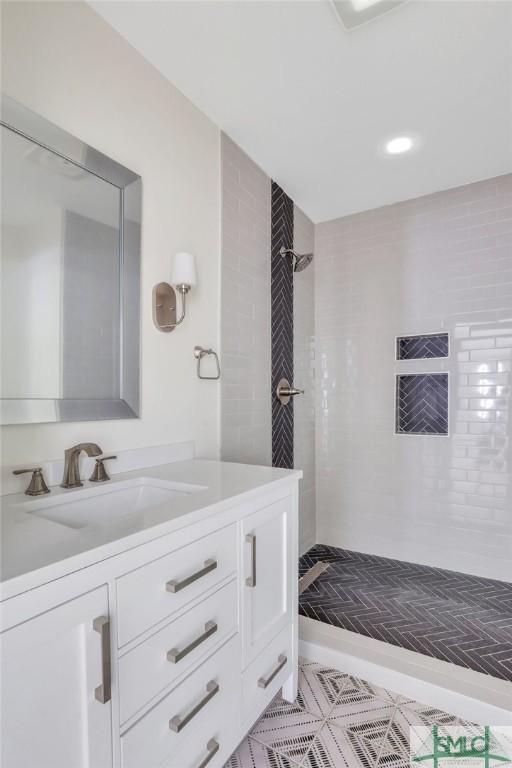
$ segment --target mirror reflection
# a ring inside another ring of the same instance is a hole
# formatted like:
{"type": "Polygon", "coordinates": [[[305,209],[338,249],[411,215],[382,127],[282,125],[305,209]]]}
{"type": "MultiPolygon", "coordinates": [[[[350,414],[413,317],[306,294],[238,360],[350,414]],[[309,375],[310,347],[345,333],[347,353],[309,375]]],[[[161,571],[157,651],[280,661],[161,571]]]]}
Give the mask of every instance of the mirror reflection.
{"type": "Polygon", "coordinates": [[[1,372],[2,422],[71,420],[132,417],[138,415],[138,356],[139,226],[140,194],[124,195],[124,188],[86,169],[88,152],[96,162],[104,157],[85,146],[85,161],[80,164],[2,124],[1,129],[2,152],[1,313],[2,368],[1,372]]]}
{"type": "Polygon", "coordinates": [[[80,398],[89,397],[118,398],[120,394],[119,355],[119,246],[120,190],[114,186],[44,148],[4,128],[2,176],[3,198],[2,251],[2,346],[3,350],[2,391],[5,398],[80,398]]]}

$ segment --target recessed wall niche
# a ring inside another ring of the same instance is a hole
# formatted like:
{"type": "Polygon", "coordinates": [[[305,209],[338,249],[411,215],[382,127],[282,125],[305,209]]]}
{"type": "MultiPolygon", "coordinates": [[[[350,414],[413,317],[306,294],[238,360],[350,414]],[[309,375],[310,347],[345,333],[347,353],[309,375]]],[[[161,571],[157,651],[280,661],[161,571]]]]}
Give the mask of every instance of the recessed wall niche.
{"type": "Polygon", "coordinates": [[[446,331],[441,333],[404,336],[397,337],[396,344],[396,360],[413,360],[422,359],[445,358],[449,357],[449,335],[446,331]]]}
{"type": "Polygon", "coordinates": [[[449,373],[430,373],[426,374],[396,374],[396,434],[448,435],[449,428],[448,415],[449,373]]]}

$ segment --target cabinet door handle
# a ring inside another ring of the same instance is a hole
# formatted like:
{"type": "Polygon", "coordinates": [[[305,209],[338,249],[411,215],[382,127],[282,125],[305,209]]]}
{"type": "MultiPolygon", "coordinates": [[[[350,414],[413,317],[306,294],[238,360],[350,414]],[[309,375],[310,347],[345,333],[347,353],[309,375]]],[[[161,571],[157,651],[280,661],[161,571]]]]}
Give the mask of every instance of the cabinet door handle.
{"type": "Polygon", "coordinates": [[[214,756],[219,750],[219,743],[214,739],[210,739],[208,742],[206,747],[208,754],[201,762],[196,768],[205,768],[210,762],[214,756]]]}
{"type": "Polygon", "coordinates": [[[252,587],[256,587],[256,534],[246,534],[246,542],[251,545],[251,575],[246,578],[245,582],[247,586],[252,587]]]}
{"type": "Polygon", "coordinates": [[[266,689],[274,679],[287,663],[287,656],[282,654],[278,656],[278,665],[269,676],[268,678],[260,677],[258,680],[258,688],[266,689]]]}
{"type": "Polygon", "coordinates": [[[166,590],[172,593],[176,593],[217,568],[217,561],[213,559],[207,559],[204,563],[204,567],[191,575],[180,581],[175,580],[171,580],[166,583],[166,590]]]}
{"type": "Polygon", "coordinates": [[[219,684],[213,680],[212,680],[207,683],[206,688],[207,693],[199,703],[194,707],[190,711],[187,715],[182,718],[175,716],[169,721],[169,728],[176,733],[180,733],[183,729],[204,707],[220,690],[219,684]]]}
{"type": "Polygon", "coordinates": [[[110,638],[110,619],[106,616],[101,616],[93,619],[93,629],[100,634],[101,646],[102,684],[95,688],[95,697],[100,703],[104,704],[110,701],[111,697],[111,661],[110,638]]]}
{"type": "Polygon", "coordinates": [[[208,621],[205,625],[205,631],[188,645],[181,650],[174,648],[167,652],[167,660],[173,663],[177,663],[178,662],[206,640],[217,631],[218,627],[214,621],[208,621]]]}

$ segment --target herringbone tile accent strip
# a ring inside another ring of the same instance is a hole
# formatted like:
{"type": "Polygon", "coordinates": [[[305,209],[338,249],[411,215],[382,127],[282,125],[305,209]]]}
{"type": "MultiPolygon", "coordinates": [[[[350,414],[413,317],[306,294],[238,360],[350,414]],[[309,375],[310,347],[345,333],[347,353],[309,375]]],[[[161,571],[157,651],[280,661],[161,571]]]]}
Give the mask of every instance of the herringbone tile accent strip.
{"type": "Polygon", "coordinates": [[[461,573],[316,544],[301,560],[299,570],[306,571],[318,561],[328,562],[329,566],[299,598],[301,614],[317,620],[502,679],[512,681],[512,584],[461,573]]]}
{"type": "Polygon", "coordinates": [[[272,458],[273,467],[293,468],[293,399],[285,408],[280,404],[275,395],[279,380],[284,377],[293,385],[293,273],[292,260],[279,255],[280,247],[293,248],[293,202],[284,192],[277,183],[272,182],[271,201],[271,330],[272,352],[272,458]]]}
{"type": "Polygon", "coordinates": [[[444,435],[448,434],[448,374],[443,372],[438,374],[407,374],[397,376],[396,431],[400,433],[419,434],[435,434],[444,435]]]}
{"type": "Polygon", "coordinates": [[[438,358],[443,358],[448,357],[449,349],[449,340],[448,333],[442,333],[435,335],[424,335],[401,337],[397,339],[397,360],[403,360],[438,358]]]}

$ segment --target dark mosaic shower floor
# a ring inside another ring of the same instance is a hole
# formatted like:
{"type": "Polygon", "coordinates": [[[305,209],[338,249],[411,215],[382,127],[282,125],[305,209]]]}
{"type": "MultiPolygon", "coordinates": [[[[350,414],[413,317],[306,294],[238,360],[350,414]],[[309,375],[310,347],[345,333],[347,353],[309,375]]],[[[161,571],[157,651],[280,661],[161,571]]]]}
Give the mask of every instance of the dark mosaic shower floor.
{"type": "Polygon", "coordinates": [[[512,584],[441,569],[316,544],[299,560],[300,577],[318,561],[329,562],[329,566],[299,598],[299,614],[357,633],[506,680],[512,681],[512,584]]]}

